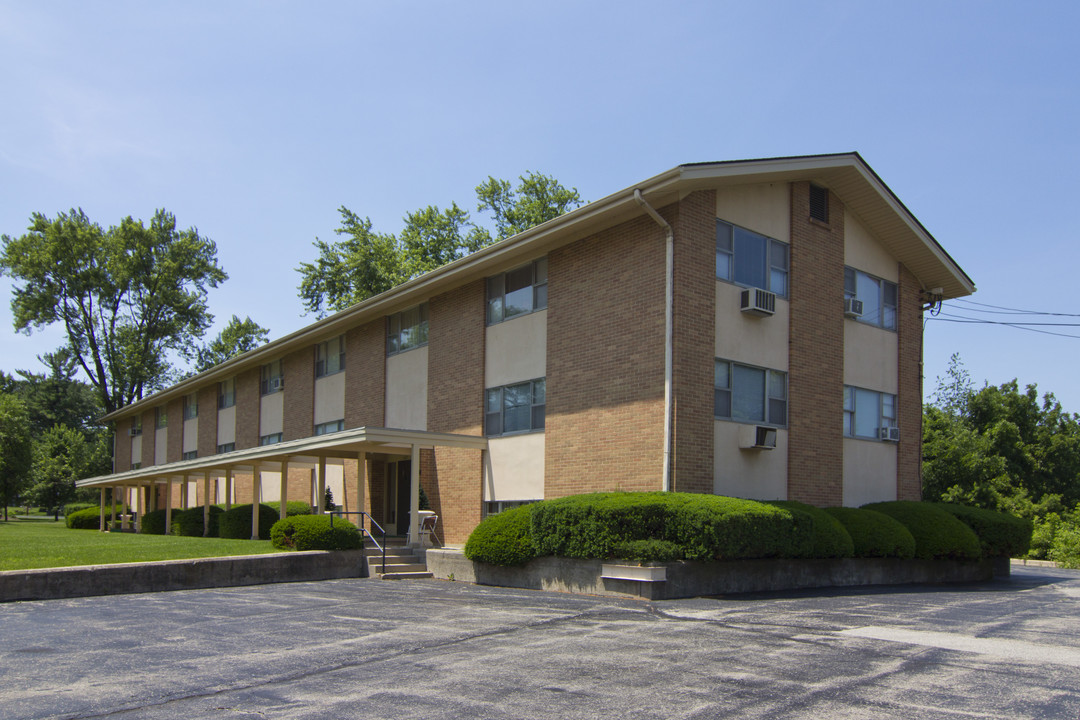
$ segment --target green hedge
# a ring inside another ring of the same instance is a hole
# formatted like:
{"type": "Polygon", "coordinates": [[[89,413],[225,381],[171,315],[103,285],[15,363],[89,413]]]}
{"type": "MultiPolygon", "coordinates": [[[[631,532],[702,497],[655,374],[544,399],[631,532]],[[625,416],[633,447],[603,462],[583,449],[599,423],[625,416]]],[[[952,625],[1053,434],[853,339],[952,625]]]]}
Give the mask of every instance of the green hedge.
{"type": "Polygon", "coordinates": [[[843,524],[838,519],[821,508],[795,501],[775,501],[770,504],[809,516],[813,526],[811,542],[800,551],[798,557],[817,558],[848,558],[854,556],[854,545],[852,537],[843,524]]]}
{"type": "MultiPolygon", "coordinates": [[[[174,510],[172,514],[172,522],[170,530],[172,535],[201,537],[204,535],[203,530],[204,511],[203,507],[199,506],[183,510],[174,510]]],[[[219,524],[220,516],[225,512],[219,506],[209,506],[209,530],[208,537],[219,537],[219,524]]]]}
{"type": "Polygon", "coordinates": [[[868,504],[862,508],[883,513],[901,522],[915,538],[915,557],[921,559],[978,559],[981,554],[980,541],[971,529],[952,514],[931,503],[908,501],[893,501],[868,504]]]}
{"type": "MultiPolygon", "coordinates": [[[[100,506],[93,506],[73,511],[69,513],[65,513],[65,523],[67,528],[76,529],[94,529],[96,530],[100,528],[100,506]]],[[[106,527],[111,519],[112,507],[105,507],[106,527]]],[[[116,511],[118,516],[127,509],[122,506],[117,506],[116,511]]]]}
{"type": "Polygon", "coordinates": [[[617,558],[637,562],[671,562],[685,559],[685,553],[679,545],[670,541],[654,539],[625,541],[616,544],[613,550],[613,555],[617,558]]]}
{"type": "Polygon", "coordinates": [[[360,549],[363,545],[362,535],[356,526],[350,522],[341,518],[334,518],[332,526],[330,515],[305,515],[299,514],[289,516],[274,523],[270,529],[270,539],[274,547],[281,549],[308,550],[339,550],[360,549]]]}
{"type": "MultiPolygon", "coordinates": [[[[223,538],[238,539],[252,539],[252,504],[233,506],[230,510],[223,512],[219,517],[219,536],[223,538]]],[[[279,519],[278,511],[265,504],[260,504],[259,511],[259,539],[270,539],[270,532],[272,527],[279,519]]]]}
{"type": "Polygon", "coordinates": [[[491,564],[507,566],[521,565],[538,555],[532,541],[531,526],[531,509],[543,503],[515,507],[485,518],[471,533],[464,548],[464,554],[468,559],[491,564]]]}
{"type": "Polygon", "coordinates": [[[141,533],[145,534],[166,535],[166,511],[164,508],[144,513],[141,522],[141,533]]]}
{"type": "MultiPolygon", "coordinates": [[[[313,509],[309,503],[300,501],[287,501],[287,516],[300,515],[312,515],[313,509]]],[[[264,504],[272,508],[280,514],[280,501],[265,502],[264,504]]]]}
{"type": "Polygon", "coordinates": [[[853,556],[860,558],[914,558],[916,545],[915,539],[905,526],[888,515],[868,509],[845,507],[834,507],[823,509],[826,513],[835,518],[844,526],[853,542],[853,556]]]}
{"type": "Polygon", "coordinates": [[[1031,546],[1033,526],[1031,521],[1000,512],[979,508],[948,503],[935,503],[934,505],[953,515],[969,527],[975,533],[979,540],[983,557],[1020,557],[1026,554],[1031,546]]]}
{"type": "Polygon", "coordinates": [[[78,511],[89,509],[99,509],[100,505],[99,503],[80,502],[74,502],[63,505],[62,509],[62,513],[65,517],[78,511]]]}

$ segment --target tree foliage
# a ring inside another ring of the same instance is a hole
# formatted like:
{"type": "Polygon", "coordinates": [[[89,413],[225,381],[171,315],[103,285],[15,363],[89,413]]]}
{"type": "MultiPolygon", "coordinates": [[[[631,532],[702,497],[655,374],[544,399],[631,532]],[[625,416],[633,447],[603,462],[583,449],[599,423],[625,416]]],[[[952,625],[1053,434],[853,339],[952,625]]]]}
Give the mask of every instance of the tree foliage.
{"type": "Polygon", "coordinates": [[[195,371],[202,372],[231,358],[254,349],[267,342],[269,331],[247,317],[242,321],[234,313],[228,323],[212,341],[198,350],[195,371]]]}
{"type": "Polygon", "coordinates": [[[37,437],[33,443],[32,462],[30,477],[31,483],[26,492],[28,498],[33,504],[52,509],[57,519],[61,506],[75,497],[75,481],[87,476],[92,460],[92,449],[81,432],[65,425],[56,425],[37,437]]]}
{"type": "Polygon", "coordinates": [[[496,232],[475,223],[468,212],[455,203],[445,210],[433,205],[406,214],[404,227],[398,235],[377,232],[369,218],[360,216],[345,207],[340,207],[341,225],[335,232],[342,238],[336,242],[315,241],[316,260],[299,265],[301,280],[298,291],[305,308],[321,317],[328,312],[336,312],[462,257],[492,243],[554,218],[582,204],[578,190],[565,187],[552,177],[533,172],[520,176],[516,188],[508,181],[491,177],[476,187],[477,211],[491,214],[496,232]]]}
{"type": "Polygon", "coordinates": [[[31,467],[31,432],[29,424],[29,416],[25,404],[13,394],[3,392],[0,396],[0,500],[4,505],[4,520],[7,521],[7,507],[15,502],[21,492],[27,484],[31,467]]]}
{"type": "Polygon", "coordinates": [[[205,301],[208,290],[228,278],[216,261],[216,245],[192,228],[178,231],[174,215],[158,209],[148,226],[130,217],[107,229],[90,220],[80,208],[51,218],[36,212],[26,234],[17,238],[2,236],[0,271],[16,280],[11,305],[16,329],[27,333],[59,322],[65,329],[68,349],[95,388],[105,412],[111,412],[166,384],[169,379],[169,351],[193,354],[195,340],[203,334],[212,320],[205,301]]]}

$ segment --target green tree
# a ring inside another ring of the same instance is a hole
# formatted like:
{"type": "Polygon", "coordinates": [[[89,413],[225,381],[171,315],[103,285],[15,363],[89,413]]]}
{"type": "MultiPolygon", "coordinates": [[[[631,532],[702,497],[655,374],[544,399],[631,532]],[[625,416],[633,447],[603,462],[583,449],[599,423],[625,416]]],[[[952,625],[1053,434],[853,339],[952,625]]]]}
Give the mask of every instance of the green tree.
{"type": "Polygon", "coordinates": [[[169,351],[194,354],[196,341],[213,321],[206,304],[207,290],[228,278],[216,261],[216,245],[192,228],[178,231],[174,215],[158,209],[148,226],[129,217],[106,230],[89,219],[81,209],[59,214],[53,219],[35,212],[26,235],[16,238],[3,235],[0,271],[16,280],[11,305],[16,330],[27,332],[57,323],[63,324],[69,349],[96,390],[106,413],[117,409],[168,383],[170,377],[169,351]]]}
{"type": "Polygon", "coordinates": [[[8,519],[7,507],[16,501],[27,482],[31,468],[31,433],[29,425],[29,417],[24,402],[10,393],[0,394],[0,498],[4,505],[4,521],[8,519]]]}
{"type": "Polygon", "coordinates": [[[33,504],[53,509],[54,519],[58,519],[61,506],[75,497],[75,481],[87,476],[91,451],[83,434],[76,429],[61,425],[57,425],[43,433],[33,444],[30,478],[31,484],[26,493],[33,504]]]}
{"type": "Polygon", "coordinates": [[[215,339],[199,349],[195,368],[196,372],[202,372],[231,358],[254,349],[267,342],[269,331],[247,317],[242,321],[234,314],[215,339]]]}
{"type": "Polygon", "coordinates": [[[496,233],[472,221],[469,213],[454,203],[445,210],[431,206],[406,214],[404,227],[399,235],[376,232],[369,218],[362,218],[345,207],[339,208],[343,223],[335,232],[343,239],[333,243],[316,240],[314,244],[318,254],[314,262],[300,264],[299,295],[307,311],[323,316],[328,312],[336,312],[462,257],[492,243],[554,218],[582,204],[578,190],[566,188],[553,178],[539,173],[529,172],[520,177],[516,189],[509,182],[490,177],[476,188],[478,211],[490,213],[496,233]]]}
{"type": "Polygon", "coordinates": [[[63,425],[80,430],[89,438],[102,429],[97,422],[102,413],[102,407],[98,396],[92,387],[75,378],[78,368],[78,362],[67,348],[62,348],[56,352],[38,356],[48,370],[47,374],[21,370],[15,371],[20,379],[12,379],[11,388],[26,404],[33,433],[35,438],[56,425],[63,425]]]}

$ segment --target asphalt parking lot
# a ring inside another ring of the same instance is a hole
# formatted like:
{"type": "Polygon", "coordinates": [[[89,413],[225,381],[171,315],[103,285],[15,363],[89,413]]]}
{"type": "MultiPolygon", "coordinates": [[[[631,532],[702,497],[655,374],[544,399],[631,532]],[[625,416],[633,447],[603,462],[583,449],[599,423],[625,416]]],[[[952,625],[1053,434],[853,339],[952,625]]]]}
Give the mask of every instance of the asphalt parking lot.
{"type": "Polygon", "coordinates": [[[1011,580],[968,586],[914,586],[648,602],[482,587],[443,581],[347,580],[0,604],[0,718],[426,718],[1080,718],[1080,571],[1016,567],[1011,580]]]}

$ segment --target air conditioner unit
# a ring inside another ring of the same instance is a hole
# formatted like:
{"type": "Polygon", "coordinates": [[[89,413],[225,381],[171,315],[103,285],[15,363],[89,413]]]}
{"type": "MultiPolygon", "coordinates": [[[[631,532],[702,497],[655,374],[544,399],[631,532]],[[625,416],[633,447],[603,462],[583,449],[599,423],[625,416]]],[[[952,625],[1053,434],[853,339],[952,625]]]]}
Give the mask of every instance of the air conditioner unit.
{"type": "Polygon", "coordinates": [[[740,426],[739,439],[739,445],[742,449],[765,450],[775,449],[777,442],[777,429],[773,427],[763,426],[748,426],[740,426]]]}
{"type": "Polygon", "coordinates": [[[741,291],[740,308],[742,312],[747,314],[764,317],[770,316],[775,313],[775,307],[776,297],[775,293],[760,289],[754,288],[748,288],[741,291]]]}
{"type": "Polygon", "coordinates": [[[280,376],[271,378],[268,382],[268,392],[275,392],[281,390],[283,387],[283,378],[280,376]]]}
{"type": "Polygon", "coordinates": [[[863,314],[863,302],[855,298],[844,298],[844,317],[857,318],[863,314]]]}
{"type": "Polygon", "coordinates": [[[881,427],[879,430],[879,436],[881,440],[893,442],[898,442],[900,438],[899,428],[895,427],[881,427]]]}

